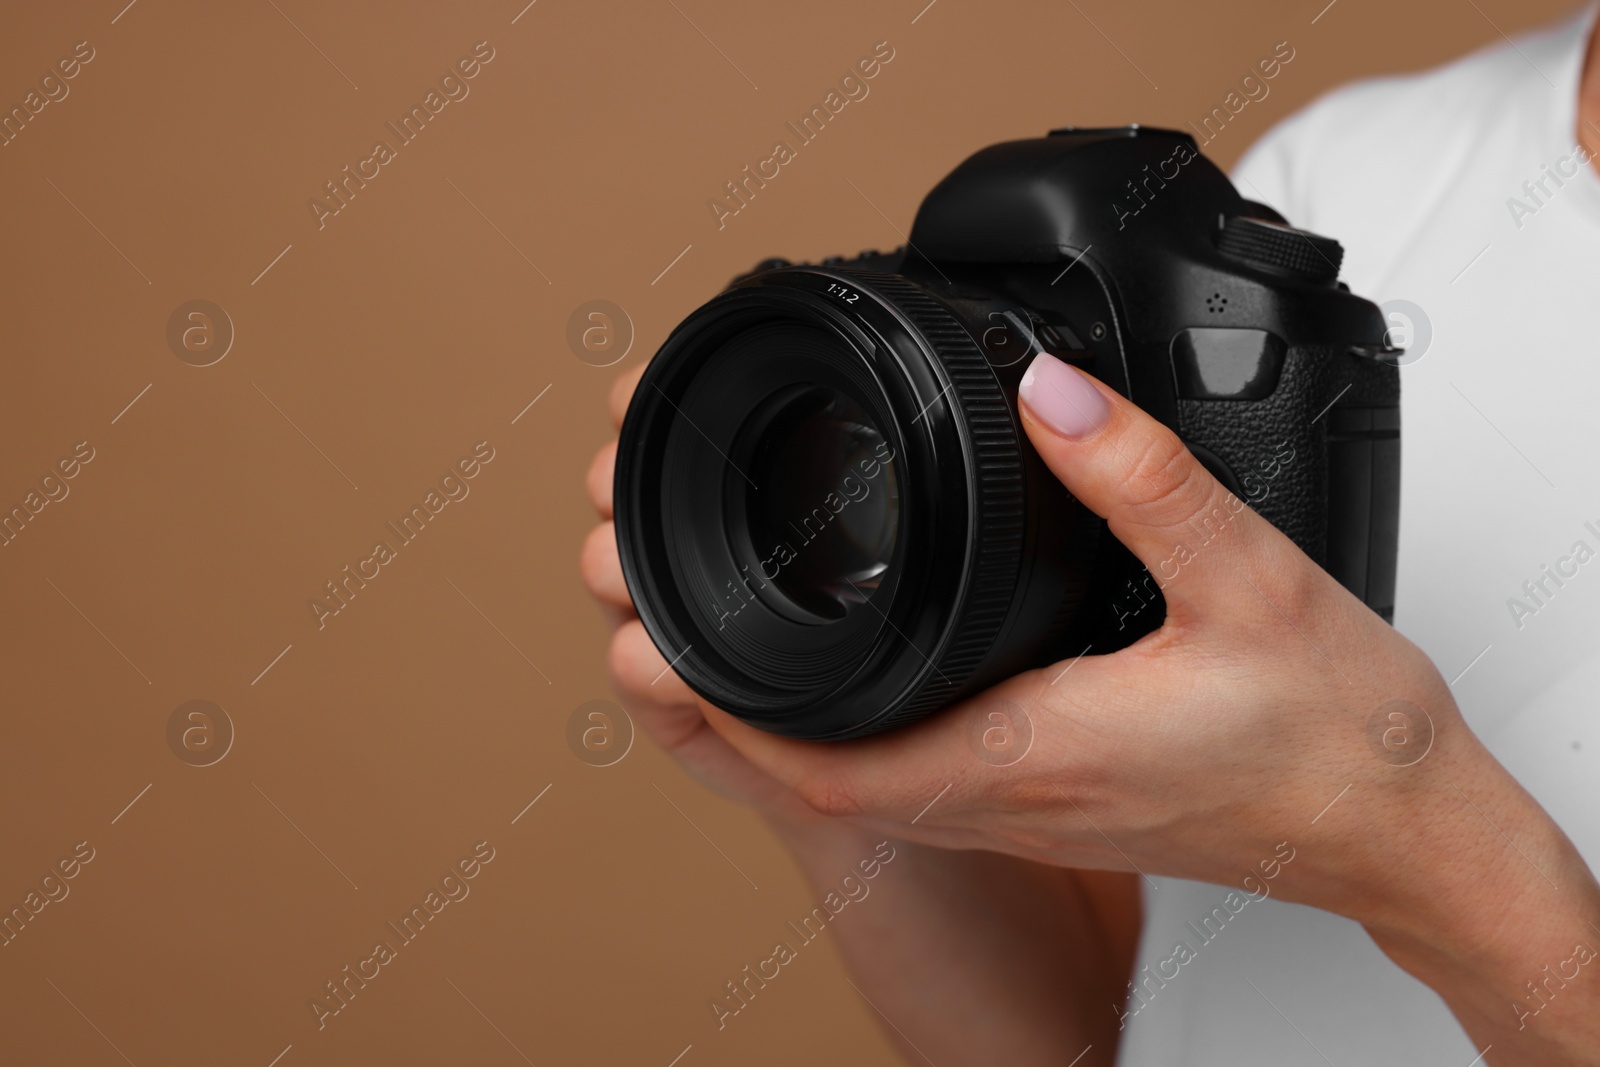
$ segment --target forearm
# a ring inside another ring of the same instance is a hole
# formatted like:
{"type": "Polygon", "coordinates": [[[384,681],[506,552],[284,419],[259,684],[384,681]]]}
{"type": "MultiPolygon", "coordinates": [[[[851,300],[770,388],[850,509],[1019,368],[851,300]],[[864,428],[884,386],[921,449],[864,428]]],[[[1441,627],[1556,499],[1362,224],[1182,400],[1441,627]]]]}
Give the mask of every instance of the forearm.
{"type": "Polygon", "coordinates": [[[1438,991],[1484,1054],[1484,1062],[1499,1067],[1571,1067],[1600,1064],[1600,887],[1569,840],[1539,806],[1486,752],[1480,774],[1450,784],[1428,826],[1437,852],[1423,855],[1414,872],[1426,875],[1413,891],[1411,906],[1385,909],[1366,924],[1374,940],[1402,967],[1438,991]]]}
{"type": "MultiPolygon", "coordinates": [[[[1120,875],[1107,875],[1086,887],[1074,871],[1041,866],[990,852],[949,850],[892,841],[893,857],[872,882],[870,896],[845,908],[831,925],[854,986],[908,1062],[934,1061],[942,1067],[976,1064],[1110,1065],[1114,1062],[1119,1033],[1116,1005],[1122,1003],[1139,918],[1137,889],[1120,875]]],[[[841,836],[837,826],[814,828],[801,825],[778,827],[820,897],[837,889],[842,874],[879,849],[880,835],[841,836]]]]}

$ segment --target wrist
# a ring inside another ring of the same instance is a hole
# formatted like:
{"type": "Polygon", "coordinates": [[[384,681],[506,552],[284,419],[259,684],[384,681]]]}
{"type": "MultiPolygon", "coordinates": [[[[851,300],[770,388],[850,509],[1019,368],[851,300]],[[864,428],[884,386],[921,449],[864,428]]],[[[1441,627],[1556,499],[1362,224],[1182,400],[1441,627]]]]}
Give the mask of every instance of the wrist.
{"type": "MultiPolygon", "coordinates": [[[[1512,1055],[1511,1040],[1524,1041],[1531,1021],[1542,1020],[1537,1039],[1563,1043],[1593,1039],[1583,1019],[1600,1016],[1600,887],[1569,839],[1529,794],[1469,734],[1465,752],[1434,767],[1424,795],[1409,797],[1408,831],[1398,836],[1408,851],[1356,916],[1377,944],[1397,964],[1439,993],[1480,1044],[1496,1042],[1499,1062],[1526,1062],[1512,1055]]],[[[1545,1046],[1530,1062],[1564,1062],[1545,1046]]]]}
{"type": "Polygon", "coordinates": [[[803,873],[814,883],[835,881],[843,869],[856,867],[860,862],[871,859],[886,840],[897,850],[909,847],[905,842],[888,838],[887,834],[839,819],[767,812],[764,818],[775,835],[788,849],[803,873]]]}
{"type": "Polygon", "coordinates": [[[1410,971],[1441,969],[1496,975],[1496,980],[1520,986],[1519,974],[1531,965],[1530,978],[1552,951],[1567,954],[1578,940],[1600,941],[1600,931],[1590,924],[1600,920],[1600,898],[1593,877],[1567,838],[1537,805],[1457,796],[1466,814],[1451,827],[1432,820],[1429,828],[1441,837],[1436,853],[1422,858],[1359,919],[1378,944],[1410,971]]]}

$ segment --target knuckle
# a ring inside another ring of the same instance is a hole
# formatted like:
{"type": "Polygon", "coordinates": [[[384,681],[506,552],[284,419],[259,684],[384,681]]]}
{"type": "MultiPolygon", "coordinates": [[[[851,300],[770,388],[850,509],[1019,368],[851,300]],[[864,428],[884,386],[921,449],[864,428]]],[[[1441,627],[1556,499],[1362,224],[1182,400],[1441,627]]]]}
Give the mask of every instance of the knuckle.
{"type": "Polygon", "coordinates": [[[614,525],[609,520],[597,524],[586,534],[580,552],[580,560],[586,571],[592,568],[597,570],[604,566],[608,558],[616,554],[614,525]]]}
{"type": "Polygon", "coordinates": [[[584,582],[592,596],[606,601],[617,602],[619,596],[626,597],[616,545],[614,527],[609,521],[595,526],[585,538],[579,557],[580,569],[584,582]]]}
{"type": "Polygon", "coordinates": [[[797,781],[792,788],[806,805],[819,814],[831,818],[843,818],[862,814],[864,806],[858,794],[841,781],[835,773],[828,771],[811,773],[797,781]]]}
{"type": "Polygon", "coordinates": [[[618,376],[611,388],[608,401],[612,423],[617,429],[621,428],[630,400],[647,364],[643,364],[618,376]]]}
{"type": "Polygon", "coordinates": [[[586,487],[592,504],[603,519],[611,519],[612,513],[613,472],[616,453],[616,442],[613,441],[599,450],[593,460],[586,475],[586,487]]]}
{"type": "Polygon", "coordinates": [[[1281,556],[1275,556],[1269,566],[1258,572],[1254,580],[1259,591],[1270,603],[1269,611],[1275,619],[1279,612],[1293,620],[1307,620],[1316,615],[1326,593],[1325,583],[1332,580],[1324,572],[1307,558],[1297,553],[1286,553],[1281,556]]]}
{"type": "Polygon", "coordinates": [[[1159,528],[1179,526],[1211,510],[1217,485],[1215,481],[1174,434],[1164,428],[1142,439],[1130,465],[1123,496],[1132,517],[1143,525],[1159,528]]]}
{"type": "Polygon", "coordinates": [[[641,624],[636,619],[620,626],[613,637],[608,650],[608,670],[616,687],[625,693],[639,695],[649,694],[652,681],[666,662],[655,665],[660,656],[641,624]]]}

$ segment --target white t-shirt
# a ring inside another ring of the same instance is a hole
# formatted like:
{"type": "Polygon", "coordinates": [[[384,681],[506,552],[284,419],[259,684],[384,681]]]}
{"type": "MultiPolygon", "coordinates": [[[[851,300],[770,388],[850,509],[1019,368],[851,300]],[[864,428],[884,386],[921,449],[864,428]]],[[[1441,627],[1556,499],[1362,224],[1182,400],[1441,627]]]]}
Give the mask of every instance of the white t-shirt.
{"type": "MultiPolygon", "coordinates": [[[[1354,291],[1379,303],[1407,301],[1425,314],[1391,315],[1398,334],[1422,355],[1402,368],[1402,501],[1396,625],[1440,667],[1472,728],[1568,833],[1591,866],[1600,869],[1600,436],[1600,345],[1594,336],[1600,299],[1600,180],[1576,149],[1577,91],[1593,7],[1554,27],[1486,49],[1432,72],[1360,83],[1329,95],[1269,133],[1240,163],[1234,178],[1244,196],[1276,206],[1292,223],[1341,240],[1347,250],[1343,276],[1354,291]]],[[[1478,1053],[1437,994],[1387,961],[1357,923],[1273,898],[1249,903],[1227,921],[1201,925],[1229,892],[1224,887],[1159,878],[1146,895],[1148,918],[1139,967],[1170,958],[1181,939],[1194,954],[1126,1020],[1122,1067],[1373,1067],[1465,1067],[1478,1053]]]]}

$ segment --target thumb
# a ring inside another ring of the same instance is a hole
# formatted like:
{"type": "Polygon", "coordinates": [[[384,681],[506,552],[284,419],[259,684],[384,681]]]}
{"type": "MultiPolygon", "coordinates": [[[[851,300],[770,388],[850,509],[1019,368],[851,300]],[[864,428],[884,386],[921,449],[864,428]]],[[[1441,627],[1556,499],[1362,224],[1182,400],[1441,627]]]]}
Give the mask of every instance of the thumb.
{"type": "Polygon", "coordinates": [[[1105,520],[1115,536],[1162,582],[1169,604],[1217,599],[1236,601],[1238,586],[1231,579],[1250,559],[1280,551],[1290,542],[1211,476],[1172,430],[1108,387],[1047,353],[1040,353],[1029,366],[1019,387],[1020,407],[1028,437],[1049,468],[1082,503],[1105,520]],[[1204,557],[1204,566],[1190,569],[1189,562],[1204,557]],[[1187,580],[1172,583],[1182,570],[1187,580]]]}

